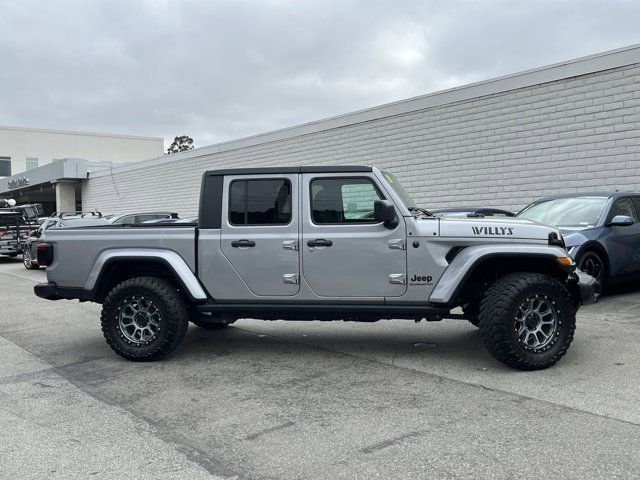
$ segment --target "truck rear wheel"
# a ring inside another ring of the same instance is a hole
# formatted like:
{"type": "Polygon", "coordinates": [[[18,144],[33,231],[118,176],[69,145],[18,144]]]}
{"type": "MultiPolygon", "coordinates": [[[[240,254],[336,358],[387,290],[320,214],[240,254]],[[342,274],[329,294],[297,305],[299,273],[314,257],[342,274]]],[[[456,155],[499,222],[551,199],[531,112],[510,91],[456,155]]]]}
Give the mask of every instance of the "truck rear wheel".
{"type": "Polygon", "coordinates": [[[520,370],[536,370],[550,367],[565,355],[573,339],[575,328],[575,309],[571,303],[567,289],[558,281],[548,276],[535,273],[513,273],[498,279],[486,292],[480,305],[479,318],[480,331],[487,349],[498,360],[507,365],[520,370]]]}
{"type": "Polygon", "coordinates": [[[154,277],[136,277],[124,281],[116,286],[107,296],[103,305],[101,317],[102,331],[109,346],[123,358],[133,361],[154,361],[162,358],[178,347],[183,340],[187,331],[189,318],[187,303],[184,298],[171,283],[163,279],[154,277]]]}

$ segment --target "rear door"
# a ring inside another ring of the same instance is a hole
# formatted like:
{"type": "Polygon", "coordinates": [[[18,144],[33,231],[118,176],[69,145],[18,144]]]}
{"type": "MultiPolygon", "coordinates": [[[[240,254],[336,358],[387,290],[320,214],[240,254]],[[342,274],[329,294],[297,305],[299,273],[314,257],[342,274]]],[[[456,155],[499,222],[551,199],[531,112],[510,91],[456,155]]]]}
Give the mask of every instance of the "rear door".
{"type": "Polygon", "coordinates": [[[299,226],[298,183],[298,174],[286,174],[282,175],[271,175],[225,176],[224,183],[223,212],[221,230],[221,248],[224,255],[238,273],[252,293],[258,296],[295,296],[299,290],[300,263],[298,245],[299,226]]]}

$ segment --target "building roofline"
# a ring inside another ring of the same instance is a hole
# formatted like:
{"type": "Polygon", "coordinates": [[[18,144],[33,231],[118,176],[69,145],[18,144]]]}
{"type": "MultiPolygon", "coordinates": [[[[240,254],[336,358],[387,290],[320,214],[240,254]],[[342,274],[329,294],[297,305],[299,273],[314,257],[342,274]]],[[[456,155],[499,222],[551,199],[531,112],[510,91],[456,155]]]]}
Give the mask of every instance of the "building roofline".
{"type": "Polygon", "coordinates": [[[112,172],[94,172],[89,177],[95,177],[145,168],[152,165],[159,165],[189,158],[193,158],[296,137],[407,113],[459,102],[550,82],[640,63],[640,44],[635,44],[630,46],[582,57],[469,84],[406,99],[323,119],[246,137],[202,147],[179,153],[157,157],[130,165],[114,168],[112,172]]]}
{"type": "Polygon", "coordinates": [[[164,138],[160,137],[152,137],[118,134],[102,133],[79,131],[60,130],[28,127],[12,126],[0,125],[0,130],[6,130],[23,131],[37,133],[45,133],[69,135],[91,136],[113,138],[121,138],[139,140],[149,140],[164,141],[164,138]]]}

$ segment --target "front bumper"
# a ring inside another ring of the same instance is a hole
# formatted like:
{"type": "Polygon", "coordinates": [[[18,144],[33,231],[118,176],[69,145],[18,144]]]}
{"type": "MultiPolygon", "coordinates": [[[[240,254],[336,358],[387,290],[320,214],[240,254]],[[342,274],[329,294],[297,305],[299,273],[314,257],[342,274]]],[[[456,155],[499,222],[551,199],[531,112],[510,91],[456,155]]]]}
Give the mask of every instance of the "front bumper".
{"type": "Polygon", "coordinates": [[[594,304],[598,299],[601,292],[601,288],[599,282],[592,276],[580,270],[576,269],[576,271],[569,276],[569,281],[577,287],[577,294],[579,302],[583,305],[594,304]]]}
{"type": "Polygon", "coordinates": [[[3,243],[0,243],[0,254],[2,255],[6,255],[17,254],[21,251],[18,245],[14,243],[5,242],[1,242],[3,243]]]}

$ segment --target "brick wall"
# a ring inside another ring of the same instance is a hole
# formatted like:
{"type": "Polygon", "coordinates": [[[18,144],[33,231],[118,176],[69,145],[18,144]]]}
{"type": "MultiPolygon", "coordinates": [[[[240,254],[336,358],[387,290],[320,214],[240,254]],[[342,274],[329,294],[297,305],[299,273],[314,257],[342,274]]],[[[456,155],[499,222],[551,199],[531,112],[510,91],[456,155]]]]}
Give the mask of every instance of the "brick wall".
{"type": "Polygon", "coordinates": [[[105,212],[165,209],[176,210],[185,216],[196,213],[201,175],[206,169],[259,166],[330,164],[370,164],[394,172],[420,205],[431,208],[470,205],[494,206],[517,210],[536,198],[550,194],[600,190],[640,190],[640,63],[427,109],[225,152],[175,161],[170,163],[90,179],[83,187],[83,205],[85,209],[97,208],[105,212]]]}

